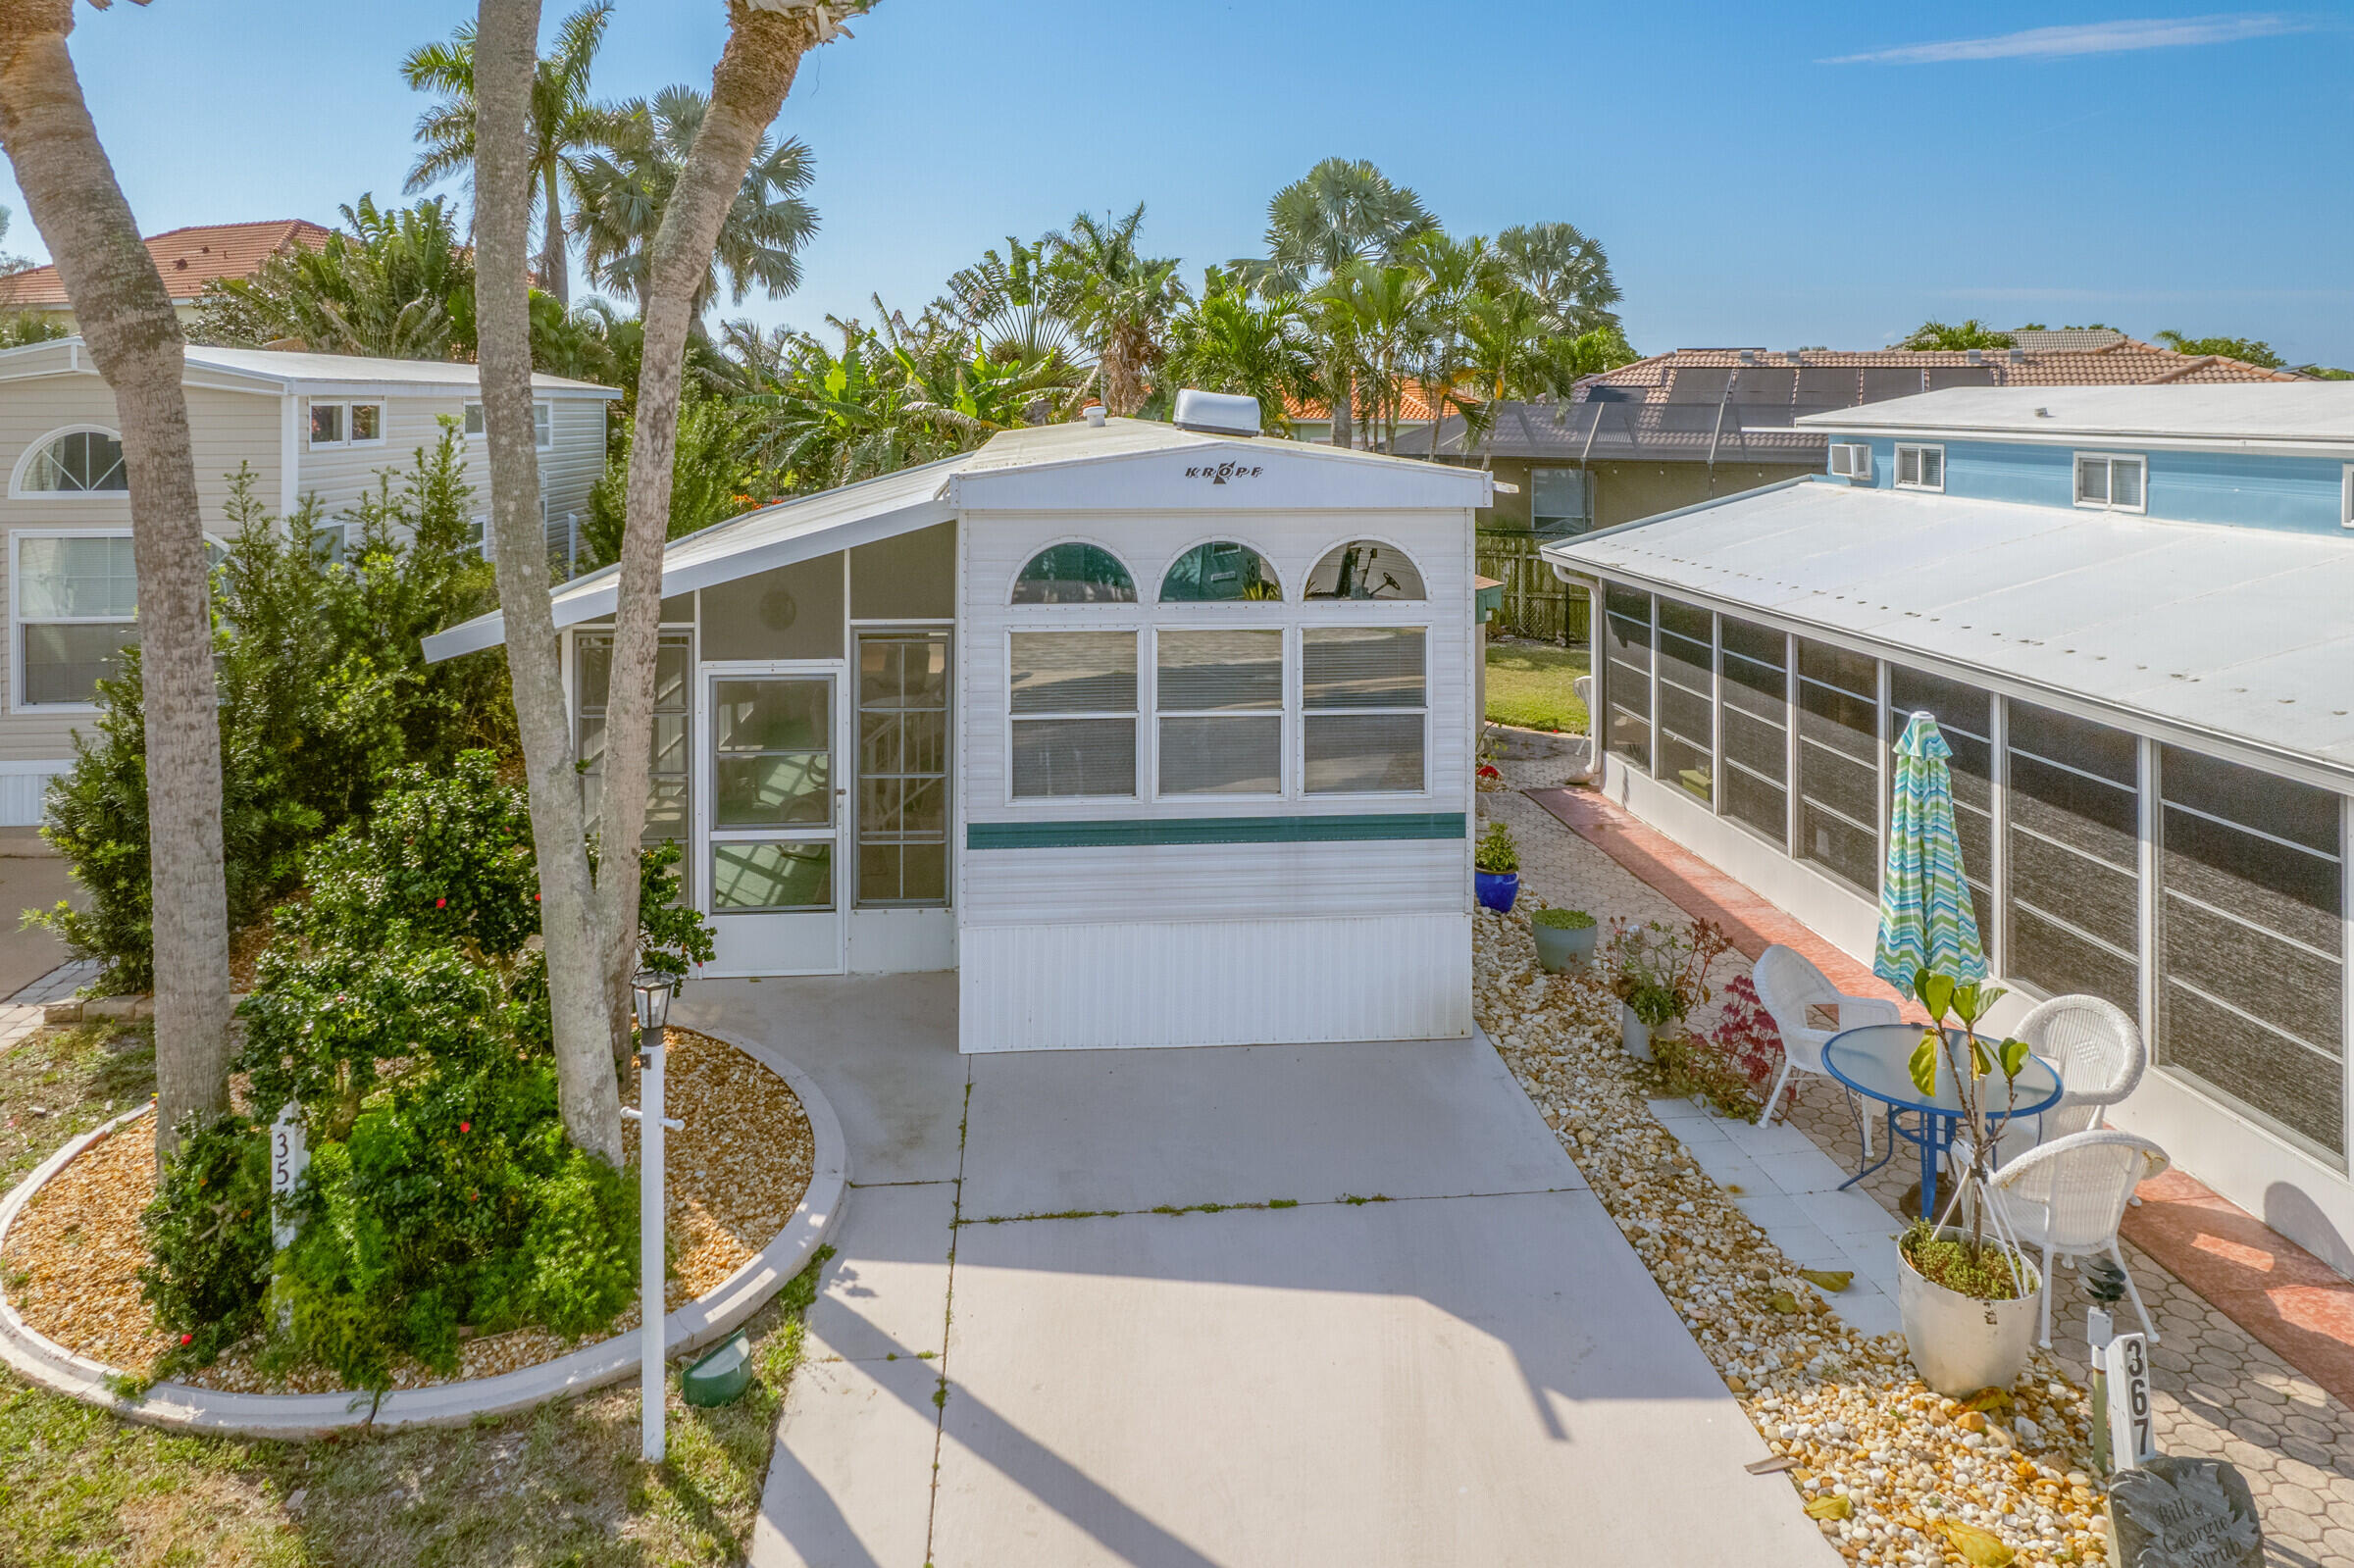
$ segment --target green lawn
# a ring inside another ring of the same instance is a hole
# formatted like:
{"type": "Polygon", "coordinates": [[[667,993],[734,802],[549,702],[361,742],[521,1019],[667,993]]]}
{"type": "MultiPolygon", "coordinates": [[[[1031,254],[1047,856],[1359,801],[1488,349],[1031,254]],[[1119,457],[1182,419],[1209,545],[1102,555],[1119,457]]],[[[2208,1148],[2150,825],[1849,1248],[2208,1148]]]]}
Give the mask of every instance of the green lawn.
{"type": "MultiPolygon", "coordinates": [[[[652,1468],[640,1462],[638,1380],[467,1429],[362,1435],[310,1444],[197,1438],[134,1425],[0,1373],[0,1563],[10,1568],[93,1568],[124,1563],[198,1568],[298,1568],[427,1563],[445,1568],[561,1564],[584,1568],[721,1568],[744,1559],[786,1385],[800,1354],[803,1310],[812,1298],[824,1254],[747,1324],[759,1377],[736,1404],[712,1410],[685,1406],[672,1369],[667,1464],[652,1468]]],[[[40,1030],[0,1056],[0,1170],[9,1184],[69,1137],[153,1091],[152,1050],[146,1030],[40,1030]]]]}
{"type": "Polygon", "coordinates": [[[1589,653],[1531,640],[1491,640],[1486,650],[1486,718],[1492,722],[1538,730],[1584,733],[1587,726],[1587,713],[1571,685],[1575,678],[1589,673],[1589,653]]]}

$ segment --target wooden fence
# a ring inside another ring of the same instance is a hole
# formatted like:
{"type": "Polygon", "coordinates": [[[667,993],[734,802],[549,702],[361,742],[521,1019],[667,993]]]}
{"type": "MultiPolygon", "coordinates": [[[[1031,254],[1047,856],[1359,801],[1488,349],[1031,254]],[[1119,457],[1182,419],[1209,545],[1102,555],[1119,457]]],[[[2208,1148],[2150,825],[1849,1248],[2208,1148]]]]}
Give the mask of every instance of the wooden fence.
{"type": "Polygon", "coordinates": [[[1476,536],[1477,573],[1505,583],[1496,624],[1507,632],[1570,645],[1588,644],[1591,632],[1591,603],[1586,591],[1559,582],[1548,563],[1537,553],[1539,536],[1525,530],[1480,530],[1476,536]]]}

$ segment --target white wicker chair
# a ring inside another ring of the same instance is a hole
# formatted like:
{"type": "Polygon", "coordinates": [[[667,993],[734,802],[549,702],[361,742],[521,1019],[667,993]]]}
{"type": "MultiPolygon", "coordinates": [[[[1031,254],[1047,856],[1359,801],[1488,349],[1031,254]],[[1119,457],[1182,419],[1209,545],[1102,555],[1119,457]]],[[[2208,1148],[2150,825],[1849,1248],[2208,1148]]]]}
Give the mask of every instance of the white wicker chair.
{"type": "MultiPolygon", "coordinates": [[[[2002,1166],[2037,1144],[2105,1126],[2105,1109],[2128,1097],[2147,1069],[2147,1050],[2140,1031],[2131,1018],[2108,1001],[2089,995],[2064,995],[2039,1003],[2024,1016],[2014,1035],[2059,1071],[2064,1093],[2058,1103],[2038,1115],[2005,1123],[1995,1138],[1995,1165],[2002,1166]]],[[[1953,1156],[1958,1165],[1968,1165],[1970,1141],[1962,1137],[1954,1141],[1953,1156]]]]}
{"type": "MultiPolygon", "coordinates": [[[[1753,981],[1764,1008],[1772,1019],[1782,1039],[1786,1059],[1774,1080],[1758,1123],[1769,1123],[1780,1097],[1798,1071],[1827,1076],[1822,1051],[1832,1036],[1842,1030],[1872,1024],[1901,1022],[1902,1011],[1893,1000],[1845,994],[1813,963],[1793,948],[1776,943],[1762,953],[1753,970],[1753,981]],[[1815,1028],[1807,1020],[1810,1006],[1836,1010],[1838,1030],[1815,1028]]],[[[1852,1091],[1847,1091],[1861,1128],[1864,1155],[1871,1154],[1871,1120],[1852,1091]]]]}
{"type": "Polygon", "coordinates": [[[1599,732],[1593,711],[1594,693],[1594,680],[1591,675],[1575,677],[1572,682],[1573,691],[1581,705],[1587,712],[1587,733],[1591,735],[1599,732]]]}
{"type": "MultiPolygon", "coordinates": [[[[2121,1130],[2097,1129],[2075,1133],[2039,1144],[2003,1166],[1992,1178],[1996,1202],[2022,1247],[2042,1250],[2043,1295],[2040,1343],[2051,1345],[2052,1266],[2055,1256],[2073,1258],[2106,1252],[2124,1272],[2126,1268],[2117,1235],[2128,1201],[2139,1183],[2163,1173],[2171,1163],[2163,1149],[2151,1141],[2121,1130]]],[[[2126,1290],[2152,1342],[2160,1338],[2127,1270],[2126,1290]]]]}

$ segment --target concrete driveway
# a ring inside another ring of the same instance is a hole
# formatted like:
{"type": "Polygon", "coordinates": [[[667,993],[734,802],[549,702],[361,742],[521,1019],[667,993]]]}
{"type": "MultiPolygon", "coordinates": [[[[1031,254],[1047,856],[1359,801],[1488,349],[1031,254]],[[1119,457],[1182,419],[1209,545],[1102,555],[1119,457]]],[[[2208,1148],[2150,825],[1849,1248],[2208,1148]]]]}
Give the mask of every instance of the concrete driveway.
{"type": "Polygon", "coordinates": [[[812,1072],[843,1117],[854,1182],[784,1417],[750,1560],[760,1568],[1352,1565],[1617,1563],[1836,1564],[1782,1479],[1744,1473],[1766,1450],[1532,1107],[1483,1041],[956,1056],[952,976],[691,985],[678,1016],[772,1048],[812,1072]]]}

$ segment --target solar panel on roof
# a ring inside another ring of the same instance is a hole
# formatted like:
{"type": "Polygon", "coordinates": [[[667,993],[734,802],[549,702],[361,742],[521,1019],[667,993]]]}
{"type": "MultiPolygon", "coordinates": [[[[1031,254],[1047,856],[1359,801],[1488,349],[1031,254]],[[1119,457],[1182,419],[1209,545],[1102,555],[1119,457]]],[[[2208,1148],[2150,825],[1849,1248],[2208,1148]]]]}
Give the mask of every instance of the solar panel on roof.
{"type": "Polygon", "coordinates": [[[1802,412],[1852,406],[1857,401],[1858,374],[1853,368],[1808,367],[1798,371],[1794,401],[1802,412]]]}
{"type": "Polygon", "coordinates": [[[1587,388],[1586,401],[1593,403],[1631,403],[1640,402],[1644,399],[1645,389],[1637,386],[1595,384],[1587,388]]]}
{"type": "Polygon", "coordinates": [[[1996,371],[1994,366],[1964,366],[1960,367],[1932,367],[1926,373],[1928,390],[1934,390],[1963,386],[1988,386],[1996,383],[1996,371]]]}
{"type": "Polygon", "coordinates": [[[1676,369],[1670,383],[1667,401],[1672,404],[1715,403],[1721,401],[1726,389],[1729,371],[1721,367],[1676,369]]]}
{"type": "Polygon", "coordinates": [[[1793,397],[1798,372],[1789,368],[1743,368],[1736,373],[1731,397],[1734,403],[1750,407],[1787,408],[1793,397]]]}
{"type": "Polygon", "coordinates": [[[1921,372],[1916,369],[1868,367],[1862,370],[1860,401],[1866,403],[1918,394],[1923,389],[1921,372]]]}

